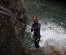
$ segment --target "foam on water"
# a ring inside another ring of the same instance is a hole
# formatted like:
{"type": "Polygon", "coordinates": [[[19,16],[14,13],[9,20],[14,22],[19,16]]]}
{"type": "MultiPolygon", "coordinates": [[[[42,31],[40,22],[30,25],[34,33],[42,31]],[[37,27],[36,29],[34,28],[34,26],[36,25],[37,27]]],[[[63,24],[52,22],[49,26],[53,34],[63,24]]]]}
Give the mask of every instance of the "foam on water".
{"type": "MultiPolygon", "coordinates": [[[[48,39],[52,39],[56,41],[57,41],[59,46],[61,46],[66,47],[64,46],[66,41],[65,42],[66,37],[65,30],[62,26],[57,26],[59,25],[54,23],[48,22],[47,25],[43,23],[41,25],[41,37],[42,35],[41,40],[43,41],[40,41],[40,46],[43,47],[45,43],[48,39]],[[59,44],[60,44],[61,45],[59,45],[59,44]]],[[[50,46],[50,43],[49,44],[50,46]]],[[[55,45],[55,44],[54,43],[54,45],[55,45]]]]}

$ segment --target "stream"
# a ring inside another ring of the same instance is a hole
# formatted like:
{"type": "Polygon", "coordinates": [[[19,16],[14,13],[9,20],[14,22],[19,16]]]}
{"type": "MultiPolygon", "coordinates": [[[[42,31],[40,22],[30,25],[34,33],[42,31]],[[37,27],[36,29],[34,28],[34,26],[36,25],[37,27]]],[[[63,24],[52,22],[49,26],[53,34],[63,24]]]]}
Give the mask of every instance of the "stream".
{"type": "Polygon", "coordinates": [[[41,30],[40,33],[41,33],[41,40],[39,44],[40,45],[40,47],[43,47],[47,45],[56,45],[56,46],[59,46],[63,48],[66,48],[66,10],[65,10],[66,9],[65,6],[63,5],[64,4],[56,1],[55,3],[54,0],[52,1],[50,0],[50,1],[48,0],[46,1],[46,0],[43,0],[43,1],[42,0],[22,0],[25,9],[26,9],[26,15],[27,15],[28,19],[27,23],[29,23],[30,25],[27,25],[26,30],[25,29],[24,42],[23,42],[23,45],[25,48],[34,48],[34,45],[33,42],[31,38],[32,35],[33,35],[33,33],[31,33],[31,26],[29,26],[33,24],[33,21],[32,20],[33,17],[37,16],[39,18],[39,22],[41,24],[41,30]],[[47,24],[46,23],[47,23],[47,24]]]}

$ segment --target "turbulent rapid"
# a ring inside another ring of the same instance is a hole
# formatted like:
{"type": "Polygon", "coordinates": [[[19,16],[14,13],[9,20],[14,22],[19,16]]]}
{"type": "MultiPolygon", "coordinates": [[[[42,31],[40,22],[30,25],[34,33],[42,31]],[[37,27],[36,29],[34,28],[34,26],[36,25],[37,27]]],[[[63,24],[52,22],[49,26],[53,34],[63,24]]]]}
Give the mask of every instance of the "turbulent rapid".
{"type": "MultiPolygon", "coordinates": [[[[66,32],[65,34],[66,28],[66,12],[65,7],[62,7],[59,3],[51,1],[49,3],[49,0],[48,1],[44,0],[43,1],[39,0],[40,1],[36,0],[32,0],[26,1],[28,0],[23,0],[24,7],[26,8],[28,19],[29,17],[28,22],[30,24],[32,24],[32,21],[31,23],[29,22],[33,20],[31,19],[35,16],[38,16],[36,17],[40,18],[39,22],[41,25],[41,32],[40,30],[41,35],[41,39],[40,44],[39,42],[40,47],[44,47],[50,45],[54,46],[58,46],[64,49],[66,48],[66,32]],[[44,21],[47,20],[47,24],[44,22],[42,21],[44,21]],[[53,22],[51,21],[54,20],[53,22]]],[[[26,31],[24,39],[25,39],[24,43],[24,47],[25,47],[29,46],[27,47],[31,48],[35,45],[33,45],[33,40],[32,42],[31,36],[34,34],[32,33],[31,32],[30,28],[31,30],[31,26],[29,25],[27,25],[26,31]]]]}
{"type": "Polygon", "coordinates": [[[65,44],[66,40],[66,36],[65,29],[61,26],[58,25],[58,24],[50,22],[49,22],[46,24],[42,23],[41,26],[41,37],[42,35],[41,40],[43,41],[40,42],[40,46],[43,47],[47,41],[49,45],[55,45],[59,46],[63,47],[61,46],[66,47],[65,44]],[[52,40],[52,41],[51,42],[51,40],[52,40]],[[54,41],[56,42],[53,42],[54,41]]]}
{"type": "MultiPolygon", "coordinates": [[[[43,20],[40,20],[39,22],[41,25],[41,32],[40,30],[41,35],[41,39],[40,44],[39,42],[40,47],[44,47],[48,45],[57,46],[64,48],[66,48],[66,43],[65,45],[66,41],[66,36],[65,29],[61,26],[60,26],[57,24],[52,22],[48,22],[48,20],[46,25],[46,23],[42,23],[43,20]]],[[[31,33],[31,36],[34,34],[30,32],[31,30],[30,31],[31,27],[32,26],[27,25],[26,32],[29,32],[31,33]]],[[[33,44],[32,42],[31,47],[33,44]]]]}

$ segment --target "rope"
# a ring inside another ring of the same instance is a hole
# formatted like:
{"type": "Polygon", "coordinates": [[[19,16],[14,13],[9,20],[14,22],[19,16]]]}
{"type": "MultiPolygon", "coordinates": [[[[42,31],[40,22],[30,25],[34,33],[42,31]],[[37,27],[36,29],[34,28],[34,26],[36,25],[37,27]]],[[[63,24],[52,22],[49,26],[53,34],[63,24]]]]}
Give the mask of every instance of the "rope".
{"type": "Polygon", "coordinates": [[[0,14],[4,14],[9,16],[13,18],[17,18],[14,16],[13,16],[10,14],[3,11],[0,11],[0,14]]]}
{"type": "Polygon", "coordinates": [[[9,10],[1,6],[0,7],[1,10],[10,14],[14,16],[16,15],[14,14],[9,10]]]}

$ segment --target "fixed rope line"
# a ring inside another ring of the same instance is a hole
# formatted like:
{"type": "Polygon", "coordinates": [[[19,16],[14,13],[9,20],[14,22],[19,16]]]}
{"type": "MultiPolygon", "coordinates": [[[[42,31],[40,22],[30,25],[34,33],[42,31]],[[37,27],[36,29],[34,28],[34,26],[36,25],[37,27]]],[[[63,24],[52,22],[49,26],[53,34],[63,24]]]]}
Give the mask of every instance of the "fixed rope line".
{"type": "Polygon", "coordinates": [[[13,16],[10,14],[3,11],[0,11],[0,14],[4,14],[9,16],[13,18],[17,18],[14,16],[13,16]]]}
{"type": "Polygon", "coordinates": [[[5,11],[3,12],[7,12],[12,15],[15,16],[15,14],[13,14],[10,10],[5,8],[1,6],[0,5],[0,10],[5,11]]]}
{"type": "Polygon", "coordinates": [[[0,7],[0,14],[4,14],[9,16],[13,18],[17,18],[15,16],[15,14],[13,14],[10,10],[5,8],[1,6],[0,7]]]}

